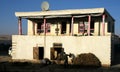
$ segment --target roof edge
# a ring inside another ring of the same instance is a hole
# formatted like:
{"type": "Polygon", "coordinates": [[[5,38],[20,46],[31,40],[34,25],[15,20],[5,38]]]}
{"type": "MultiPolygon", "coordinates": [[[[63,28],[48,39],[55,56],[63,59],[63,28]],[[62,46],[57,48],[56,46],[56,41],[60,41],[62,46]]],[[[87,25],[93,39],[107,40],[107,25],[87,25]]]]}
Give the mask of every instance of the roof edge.
{"type": "Polygon", "coordinates": [[[30,16],[41,16],[54,15],[66,15],[79,14],[86,14],[99,13],[104,13],[105,9],[106,8],[88,8],[86,9],[70,9],[62,10],[58,10],[44,11],[30,12],[15,12],[15,16],[17,17],[30,16]]]}

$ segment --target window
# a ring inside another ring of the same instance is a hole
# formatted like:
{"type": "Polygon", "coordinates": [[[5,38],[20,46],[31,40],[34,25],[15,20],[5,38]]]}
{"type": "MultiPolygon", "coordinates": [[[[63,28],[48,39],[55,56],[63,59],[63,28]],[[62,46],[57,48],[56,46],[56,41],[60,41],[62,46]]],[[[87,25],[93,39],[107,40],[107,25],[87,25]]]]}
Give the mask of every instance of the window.
{"type": "Polygon", "coordinates": [[[49,33],[50,31],[50,23],[46,23],[46,33],[49,33]]]}
{"type": "Polygon", "coordinates": [[[85,26],[83,22],[79,22],[78,26],[79,24],[78,29],[79,34],[80,33],[84,33],[85,30],[85,26]]]}
{"type": "MultiPolygon", "coordinates": [[[[44,23],[38,23],[37,28],[37,33],[44,33],[44,23]]],[[[49,33],[50,31],[50,23],[46,23],[46,33],[49,33]]]]}
{"type": "MultiPolygon", "coordinates": [[[[88,22],[86,21],[82,22],[79,22],[78,31],[80,33],[87,33],[88,27],[88,22]]],[[[90,32],[93,33],[94,31],[94,21],[91,21],[90,24],[90,32]]]]}
{"type": "Polygon", "coordinates": [[[40,23],[38,23],[37,26],[37,33],[43,33],[44,31],[44,24],[40,23]]]}
{"type": "Polygon", "coordinates": [[[88,28],[88,22],[84,22],[85,28],[85,32],[87,32],[88,28]]]}
{"type": "Polygon", "coordinates": [[[90,32],[93,33],[94,31],[94,21],[91,21],[90,26],[90,32]]]}
{"type": "Polygon", "coordinates": [[[66,26],[67,28],[66,24],[68,24],[66,22],[62,22],[61,25],[61,34],[65,34],[66,32],[66,26]]]}

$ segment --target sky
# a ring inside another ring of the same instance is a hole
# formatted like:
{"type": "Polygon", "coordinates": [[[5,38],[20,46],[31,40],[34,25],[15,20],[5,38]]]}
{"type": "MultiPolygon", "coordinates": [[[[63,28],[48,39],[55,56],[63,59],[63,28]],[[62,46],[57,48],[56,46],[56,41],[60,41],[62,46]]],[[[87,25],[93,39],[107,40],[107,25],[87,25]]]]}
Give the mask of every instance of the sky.
{"type": "MultiPolygon", "coordinates": [[[[41,3],[44,1],[48,1],[50,6],[49,9],[51,10],[55,10],[72,9],[78,9],[95,8],[99,8],[104,7],[110,14],[115,20],[115,34],[120,35],[120,23],[119,25],[120,21],[120,0],[0,0],[0,35],[14,35],[18,34],[18,21],[16,15],[15,17],[15,12],[26,12],[41,11],[41,3]]],[[[22,24],[23,34],[26,34],[27,32],[27,21],[26,19],[22,19],[22,24]]]]}

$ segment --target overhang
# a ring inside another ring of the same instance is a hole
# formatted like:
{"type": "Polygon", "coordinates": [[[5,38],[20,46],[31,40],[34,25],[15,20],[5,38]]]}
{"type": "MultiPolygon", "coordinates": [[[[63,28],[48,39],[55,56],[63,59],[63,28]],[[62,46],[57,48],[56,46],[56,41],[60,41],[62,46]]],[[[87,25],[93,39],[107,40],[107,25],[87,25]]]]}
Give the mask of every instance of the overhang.
{"type": "Polygon", "coordinates": [[[30,17],[34,16],[38,16],[36,17],[41,16],[61,16],[72,15],[83,14],[81,15],[88,14],[92,14],[96,13],[94,14],[100,13],[104,13],[104,8],[93,8],[91,9],[77,9],[63,10],[57,10],[47,11],[33,12],[15,12],[15,15],[18,17],[27,17],[30,16],[28,17],[32,16],[30,17]]]}
{"type": "Polygon", "coordinates": [[[75,9],[61,10],[57,10],[45,11],[31,12],[15,12],[15,16],[17,17],[28,18],[52,18],[63,17],[61,18],[66,17],[73,17],[71,16],[78,17],[84,17],[89,15],[94,16],[99,16],[103,14],[104,13],[108,15],[114,20],[110,15],[105,9],[106,8],[93,8],[89,9],[75,9]]]}

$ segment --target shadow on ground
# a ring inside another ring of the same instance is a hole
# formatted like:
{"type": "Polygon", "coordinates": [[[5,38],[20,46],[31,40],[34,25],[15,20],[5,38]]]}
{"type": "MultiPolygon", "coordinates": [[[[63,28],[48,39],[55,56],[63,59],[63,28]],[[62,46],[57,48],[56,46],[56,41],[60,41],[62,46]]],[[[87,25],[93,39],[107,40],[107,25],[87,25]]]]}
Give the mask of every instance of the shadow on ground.
{"type": "Polygon", "coordinates": [[[68,65],[64,66],[66,65],[61,65],[53,64],[49,65],[37,63],[23,62],[0,62],[0,72],[7,72],[5,71],[10,72],[120,72],[120,68],[108,68],[98,67],[100,68],[96,67],[84,67],[77,65],[68,65]]]}

